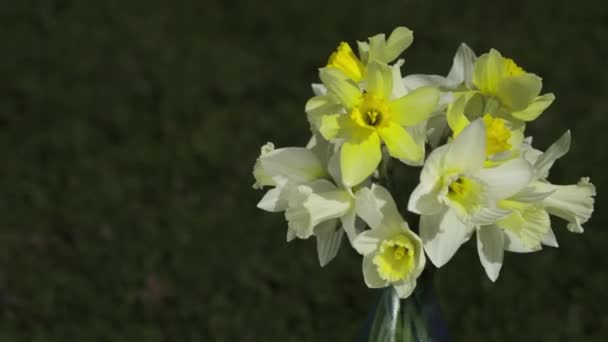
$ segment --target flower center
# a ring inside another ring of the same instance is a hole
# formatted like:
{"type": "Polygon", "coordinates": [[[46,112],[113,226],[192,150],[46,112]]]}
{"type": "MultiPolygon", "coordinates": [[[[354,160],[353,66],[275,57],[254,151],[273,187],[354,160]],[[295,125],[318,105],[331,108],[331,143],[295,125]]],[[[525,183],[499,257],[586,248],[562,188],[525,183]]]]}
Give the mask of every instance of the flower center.
{"type": "Polygon", "coordinates": [[[363,115],[363,119],[366,124],[370,126],[376,126],[381,122],[382,118],[382,113],[378,110],[374,108],[370,108],[370,109],[366,111],[363,115]]]}
{"type": "Polygon", "coordinates": [[[463,176],[460,176],[451,182],[448,187],[447,197],[452,203],[456,204],[462,215],[463,214],[469,214],[475,211],[483,202],[483,193],[480,184],[474,180],[463,176]]]}
{"type": "Polygon", "coordinates": [[[370,128],[377,128],[386,123],[390,113],[389,107],[385,100],[380,97],[373,95],[375,94],[364,92],[361,102],[358,106],[354,108],[351,114],[351,118],[360,126],[370,128]]]}
{"type": "Polygon", "coordinates": [[[494,117],[489,114],[484,114],[483,120],[486,127],[487,140],[486,141],[486,156],[490,156],[494,154],[511,150],[512,146],[509,141],[512,134],[506,124],[506,120],[494,117]]]}
{"type": "Polygon", "coordinates": [[[414,245],[410,239],[405,235],[398,235],[387,240],[384,240],[381,244],[378,253],[373,257],[373,262],[377,267],[378,274],[383,279],[390,282],[394,282],[405,279],[410,274],[414,267],[415,257],[415,252],[414,245]]]}
{"type": "Polygon", "coordinates": [[[360,82],[365,76],[365,67],[352,50],[348,43],[342,41],[336,50],[336,51],[331,54],[326,67],[333,67],[339,69],[348,77],[356,82],[360,82]]]}

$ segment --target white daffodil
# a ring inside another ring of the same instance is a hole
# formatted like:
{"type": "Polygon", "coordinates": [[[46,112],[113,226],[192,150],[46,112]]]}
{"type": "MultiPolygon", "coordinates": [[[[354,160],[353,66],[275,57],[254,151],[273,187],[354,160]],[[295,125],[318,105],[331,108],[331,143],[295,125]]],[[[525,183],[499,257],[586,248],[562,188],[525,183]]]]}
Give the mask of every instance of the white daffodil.
{"type": "Polygon", "coordinates": [[[549,174],[550,169],[556,160],[566,154],[569,150],[571,139],[569,130],[553,144],[542,154],[537,151],[527,154],[534,166],[535,176],[532,185],[536,192],[548,194],[542,198],[541,202],[544,206],[549,214],[557,216],[567,221],[567,227],[571,232],[581,233],[584,231],[581,225],[588,221],[592,214],[594,209],[594,197],[596,194],[595,186],[589,182],[589,178],[585,177],[581,178],[577,184],[565,185],[556,185],[551,183],[546,180],[549,174]]]}
{"type": "Polygon", "coordinates": [[[363,273],[365,282],[369,288],[378,288],[393,286],[401,298],[407,298],[415,288],[417,279],[425,268],[425,258],[420,238],[410,230],[408,225],[401,216],[390,194],[385,188],[375,184],[370,188],[363,188],[356,194],[356,203],[357,213],[372,229],[363,232],[357,236],[353,243],[353,247],[363,256],[363,273]]]}
{"type": "Polygon", "coordinates": [[[356,235],[355,228],[355,222],[354,199],[351,193],[337,187],[330,181],[322,179],[311,183],[297,186],[290,196],[288,206],[285,212],[285,217],[288,223],[287,241],[292,241],[295,237],[306,239],[314,235],[317,237],[318,256],[321,266],[325,265],[335,257],[339,249],[344,231],[346,231],[351,239],[356,235]]]}
{"type": "Polygon", "coordinates": [[[476,227],[492,223],[508,214],[508,211],[497,206],[498,201],[509,197],[517,193],[527,185],[532,177],[532,171],[529,163],[522,158],[512,159],[496,167],[488,168],[483,167],[486,156],[486,129],[483,120],[478,119],[465,128],[451,143],[440,147],[431,153],[427,159],[420,176],[420,183],[411,195],[408,205],[408,210],[421,215],[420,230],[425,250],[435,266],[440,267],[450,259],[462,244],[468,240],[476,227]]]}
{"type": "Polygon", "coordinates": [[[285,211],[285,217],[288,223],[287,240],[290,241],[296,238],[306,239],[314,235],[317,239],[317,248],[320,265],[324,266],[336,256],[345,231],[351,242],[363,228],[356,224],[354,206],[354,194],[342,184],[338,161],[331,145],[321,137],[313,136],[306,148],[289,147],[275,150],[272,144],[267,144],[262,147],[262,152],[254,167],[254,174],[256,181],[254,188],[265,186],[273,186],[258,204],[259,209],[274,212],[285,211]]]}
{"type": "Polygon", "coordinates": [[[534,172],[530,184],[521,191],[508,199],[501,200],[498,204],[500,208],[510,210],[510,214],[490,225],[484,226],[478,230],[477,239],[479,256],[489,278],[494,282],[498,276],[503,262],[503,250],[522,253],[537,251],[541,249],[543,244],[558,247],[556,239],[551,227],[550,214],[557,216],[569,222],[567,226],[570,231],[577,232],[583,232],[582,224],[589,219],[593,211],[595,188],[588,178],[582,178],[578,184],[561,186],[549,183],[546,179],[548,172],[555,160],[562,156],[569,150],[571,133],[567,132],[543,153],[530,147],[524,154],[533,165],[534,172]]]}
{"type": "Polygon", "coordinates": [[[291,147],[275,149],[273,143],[268,143],[261,147],[261,153],[255,164],[253,172],[256,181],[253,188],[261,188],[265,186],[270,186],[275,188],[269,190],[258,204],[258,208],[271,212],[279,212],[286,209],[290,193],[294,187],[300,184],[312,182],[319,179],[328,178],[328,173],[319,156],[312,149],[297,147],[291,147]]]}

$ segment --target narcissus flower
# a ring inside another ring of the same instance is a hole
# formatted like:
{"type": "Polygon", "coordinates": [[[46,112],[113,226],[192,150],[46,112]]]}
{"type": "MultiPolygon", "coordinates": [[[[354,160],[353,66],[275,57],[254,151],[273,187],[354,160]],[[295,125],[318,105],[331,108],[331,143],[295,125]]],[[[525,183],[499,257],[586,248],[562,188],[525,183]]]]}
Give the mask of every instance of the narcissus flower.
{"type": "MultiPolygon", "coordinates": [[[[525,125],[509,120],[503,117],[498,117],[491,113],[486,113],[481,117],[486,127],[486,159],[485,166],[491,166],[496,165],[520,155],[520,148],[524,140],[524,133],[525,125]]],[[[454,137],[458,136],[471,122],[465,113],[467,109],[467,105],[471,105],[470,96],[459,96],[448,106],[447,113],[447,118],[448,124],[452,131],[454,137]]]]}
{"type": "Polygon", "coordinates": [[[306,148],[293,147],[277,149],[270,143],[263,146],[261,154],[254,167],[255,187],[273,186],[258,204],[259,208],[273,212],[285,211],[285,216],[288,223],[287,242],[297,238],[306,239],[312,236],[316,236],[319,261],[322,266],[330,262],[337,254],[345,231],[351,242],[363,228],[355,224],[354,195],[350,189],[343,188],[337,159],[332,157],[332,146],[321,137],[313,137],[306,148]]]}
{"type": "Polygon", "coordinates": [[[425,264],[425,258],[420,238],[410,230],[408,225],[400,215],[390,193],[383,187],[373,184],[371,188],[363,188],[357,194],[357,213],[370,226],[371,230],[363,231],[354,241],[353,246],[363,257],[363,273],[366,285],[371,288],[378,288],[393,286],[401,298],[407,298],[415,288],[417,279],[423,271],[425,264]]]}
{"type": "Polygon", "coordinates": [[[509,212],[496,206],[498,201],[509,197],[517,193],[529,183],[533,173],[528,162],[522,158],[513,159],[493,168],[483,168],[486,155],[486,130],[484,122],[478,119],[465,128],[452,142],[433,151],[426,161],[420,177],[420,183],[411,195],[408,208],[412,212],[421,214],[420,231],[425,250],[435,266],[440,267],[448,261],[463,243],[467,241],[474,230],[479,226],[492,223],[502,217],[506,216],[509,212]]]}
{"type": "Polygon", "coordinates": [[[499,201],[499,207],[510,211],[510,214],[490,225],[481,227],[478,231],[477,238],[479,256],[489,278],[493,281],[498,277],[503,260],[503,250],[514,252],[530,252],[540,250],[542,244],[557,247],[557,242],[551,227],[550,214],[560,217],[568,221],[568,229],[574,232],[582,232],[582,224],[589,219],[593,211],[595,188],[590,182],[588,178],[582,178],[578,184],[561,186],[552,184],[546,181],[549,170],[557,158],[561,157],[568,151],[570,144],[570,134],[567,132],[543,153],[536,150],[528,150],[526,156],[533,165],[534,171],[530,184],[520,192],[509,198],[499,201]]]}
{"type": "Polygon", "coordinates": [[[371,62],[368,67],[366,89],[362,90],[351,80],[345,77],[343,73],[334,68],[324,68],[320,70],[320,77],[330,94],[340,101],[343,111],[322,116],[319,129],[320,133],[328,140],[341,143],[340,162],[344,184],[351,187],[360,183],[372,174],[382,159],[381,147],[382,141],[386,145],[390,156],[419,163],[424,157],[424,147],[415,141],[405,127],[416,125],[427,119],[436,107],[439,97],[438,89],[430,87],[423,87],[396,99],[392,99],[393,85],[393,72],[388,65],[377,62],[371,62]]]}
{"type": "Polygon", "coordinates": [[[511,59],[503,57],[497,50],[491,48],[490,52],[483,55],[478,58],[475,64],[473,76],[473,84],[479,91],[483,95],[487,98],[494,99],[499,101],[500,108],[509,113],[513,118],[525,121],[531,121],[537,118],[553,101],[555,97],[551,93],[540,96],[540,92],[542,87],[542,79],[534,74],[526,72],[511,59]]]}
{"type": "Polygon", "coordinates": [[[329,175],[320,158],[313,150],[301,147],[291,147],[275,149],[273,143],[268,143],[261,148],[261,153],[255,164],[253,172],[256,182],[253,188],[261,188],[265,186],[275,187],[268,191],[258,204],[258,208],[272,212],[279,212],[284,210],[287,206],[289,196],[293,187],[303,183],[312,182],[319,179],[327,178],[329,175]]]}

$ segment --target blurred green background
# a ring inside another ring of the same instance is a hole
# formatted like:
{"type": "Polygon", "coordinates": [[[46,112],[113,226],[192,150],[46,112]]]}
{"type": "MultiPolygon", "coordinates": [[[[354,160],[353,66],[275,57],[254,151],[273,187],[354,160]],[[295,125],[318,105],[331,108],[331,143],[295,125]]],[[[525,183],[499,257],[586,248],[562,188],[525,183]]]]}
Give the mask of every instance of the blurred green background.
{"type": "Polygon", "coordinates": [[[303,145],[310,135],[303,110],[318,69],[341,40],[352,42],[404,25],[415,31],[415,43],[405,54],[405,73],[447,73],[459,42],[467,42],[479,55],[493,46],[544,78],[544,90],[556,93],[558,99],[529,129],[539,147],[544,149],[568,128],[574,133],[572,151],[553,167],[552,182],[574,183],[586,175],[599,187],[595,214],[582,236],[568,233],[562,221],[553,220],[560,247],[531,255],[508,254],[500,277],[494,285],[485,277],[472,242],[436,275],[437,288],[451,332],[456,341],[605,341],[608,337],[608,268],[605,200],[608,112],[608,1],[461,1],[409,0],[378,2],[340,1],[117,1],[24,0],[0,2],[0,158],[0,341],[353,341],[377,297],[362,281],[359,255],[344,247],[335,261],[323,269],[317,263],[314,240],[285,243],[285,223],[282,215],[263,212],[254,207],[263,193],[252,189],[251,168],[262,144],[270,140],[280,146],[303,145]]]}

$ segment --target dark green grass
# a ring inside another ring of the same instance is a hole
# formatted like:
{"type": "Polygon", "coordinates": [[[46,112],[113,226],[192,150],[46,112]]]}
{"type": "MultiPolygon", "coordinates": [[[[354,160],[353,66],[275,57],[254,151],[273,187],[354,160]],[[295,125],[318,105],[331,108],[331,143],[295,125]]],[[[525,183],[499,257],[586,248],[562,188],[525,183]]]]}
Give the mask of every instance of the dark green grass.
{"type": "Polygon", "coordinates": [[[316,71],[340,40],[352,41],[405,24],[415,31],[415,43],[406,53],[405,73],[447,73],[456,46],[464,40],[479,54],[493,46],[544,78],[545,89],[558,95],[553,106],[528,128],[543,149],[569,128],[574,133],[572,151],[555,166],[551,179],[556,183],[575,183],[580,176],[590,176],[599,189],[595,214],[584,235],[568,234],[562,222],[554,221],[560,247],[531,255],[508,254],[499,280],[492,285],[484,275],[472,243],[467,246],[437,276],[438,290],[451,331],[457,341],[604,341],[608,335],[608,268],[605,199],[608,135],[608,5],[600,1],[389,1],[383,4],[371,2],[197,1],[97,2],[49,1],[5,1],[0,4],[0,158],[0,341],[353,341],[378,293],[365,288],[360,270],[360,257],[346,247],[327,268],[318,268],[313,241],[283,242],[286,228],[282,215],[260,212],[254,206],[263,193],[252,190],[251,169],[260,145],[271,139],[279,146],[304,144],[309,135],[302,106],[310,95],[309,83],[316,80],[316,71]]]}

